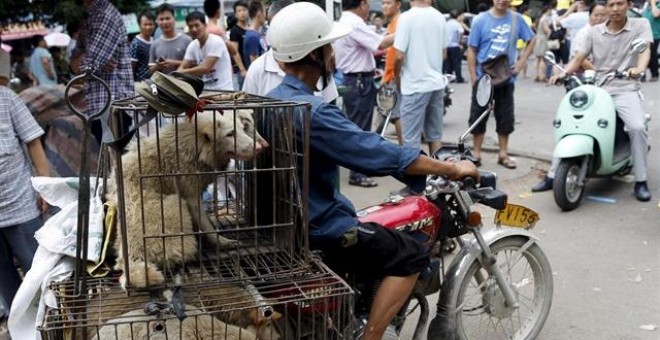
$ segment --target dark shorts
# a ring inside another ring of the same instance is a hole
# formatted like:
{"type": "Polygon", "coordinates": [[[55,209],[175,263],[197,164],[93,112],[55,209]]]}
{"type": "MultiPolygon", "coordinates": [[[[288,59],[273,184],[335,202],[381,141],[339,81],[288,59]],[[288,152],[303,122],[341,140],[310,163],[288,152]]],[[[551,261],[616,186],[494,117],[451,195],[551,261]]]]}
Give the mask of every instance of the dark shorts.
{"type": "Polygon", "coordinates": [[[332,269],[341,273],[351,273],[378,278],[389,276],[405,277],[420,272],[429,266],[430,250],[423,244],[406,233],[386,228],[376,223],[361,223],[345,233],[341,240],[329,242],[320,242],[312,240],[312,246],[317,249],[322,250],[324,254],[324,262],[332,269]]]}
{"type": "MultiPolygon", "coordinates": [[[[494,107],[493,113],[496,121],[496,131],[498,135],[510,135],[514,130],[514,91],[515,87],[513,83],[509,83],[509,84],[496,88],[493,95],[494,107]]],[[[472,100],[470,112],[469,125],[471,125],[483,112],[476,103],[475,92],[473,86],[472,100]]],[[[483,134],[486,132],[486,128],[488,117],[479,123],[472,132],[472,134],[483,134]]]]}

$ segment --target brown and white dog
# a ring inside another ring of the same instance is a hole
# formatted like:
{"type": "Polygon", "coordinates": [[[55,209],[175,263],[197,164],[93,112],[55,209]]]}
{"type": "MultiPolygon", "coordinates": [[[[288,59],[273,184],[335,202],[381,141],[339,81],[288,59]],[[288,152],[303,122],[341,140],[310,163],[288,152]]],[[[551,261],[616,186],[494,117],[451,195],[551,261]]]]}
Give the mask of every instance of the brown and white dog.
{"type": "MultiPolygon", "coordinates": [[[[197,258],[198,253],[197,232],[203,233],[212,244],[221,248],[236,245],[236,242],[219,235],[208,216],[204,213],[200,203],[201,194],[216,177],[211,172],[217,169],[224,169],[230,159],[251,160],[269,144],[254,130],[254,122],[250,111],[240,110],[235,111],[199,113],[192,121],[165,126],[158,133],[142,139],[137,143],[133,143],[122,157],[124,195],[127,239],[123,242],[121,233],[117,233],[114,248],[118,255],[116,269],[124,271],[119,281],[125,289],[126,277],[122,248],[124,243],[127,247],[131,286],[144,287],[162,284],[165,280],[162,270],[166,268],[176,268],[197,258]]],[[[114,171],[109,177],[106,198],[110,204],[118,204],[114,171]]]]}

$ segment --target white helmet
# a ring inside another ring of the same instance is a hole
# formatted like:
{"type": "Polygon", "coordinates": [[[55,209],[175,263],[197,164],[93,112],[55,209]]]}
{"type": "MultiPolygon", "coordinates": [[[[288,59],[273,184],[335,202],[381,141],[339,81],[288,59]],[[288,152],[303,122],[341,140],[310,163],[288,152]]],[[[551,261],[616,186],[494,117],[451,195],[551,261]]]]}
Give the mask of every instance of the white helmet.
{"type": "Polygon", "coordinates": [[[268,32],[268,39],[271,45],[274,57],[277,61],[284,62],[292,62],[300,60],[316,49],[332,42],[348,34],[352,28],[330,21],[326,14],[319,6],[309,2],[297,2],[287,6],[277,13],[270,26],[268,32]]]}

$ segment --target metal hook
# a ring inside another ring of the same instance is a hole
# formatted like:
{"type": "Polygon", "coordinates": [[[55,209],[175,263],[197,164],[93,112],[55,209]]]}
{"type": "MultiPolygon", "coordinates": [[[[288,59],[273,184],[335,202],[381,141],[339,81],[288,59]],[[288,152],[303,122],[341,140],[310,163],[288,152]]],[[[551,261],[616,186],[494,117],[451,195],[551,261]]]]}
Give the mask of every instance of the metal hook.
{"type": "Polygon", "coordinates": [[[68,106],[76,116],[83,120],[84,124],[87,125],[91,121],[100,117],[109,107],[111,103],[111,91],[108,84],[101,78],[94,74],[95,70],[89,67],[85,72],[81,74],[76,76],[69,81],[65,89],[64,95],[68,106]],[[69,92],[72,87],[74,83],[88,79],[89,78],[93,79],[91,80],[99,81],[102,85],[107,94],[107,100],[99,111],[92,114],[87,117],[84,113],[79,111],[71,102],[69,92]]]}

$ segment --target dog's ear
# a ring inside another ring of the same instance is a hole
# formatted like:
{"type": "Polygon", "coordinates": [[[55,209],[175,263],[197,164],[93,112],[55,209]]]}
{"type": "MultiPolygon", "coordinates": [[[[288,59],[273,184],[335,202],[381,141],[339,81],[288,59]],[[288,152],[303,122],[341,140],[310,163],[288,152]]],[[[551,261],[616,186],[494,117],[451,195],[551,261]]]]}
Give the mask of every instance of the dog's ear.
{"type": "Polygon", "coordinates": [[[248,133],[249,137],[254,139],[258,143],[260,144],[262,148],[268,148],[269,144],[260,134],[256,129],[253,115],[253,111],[249,110],[242,109],[237,111],[238,119],[241,123],[245,132],[248,133]]]}

